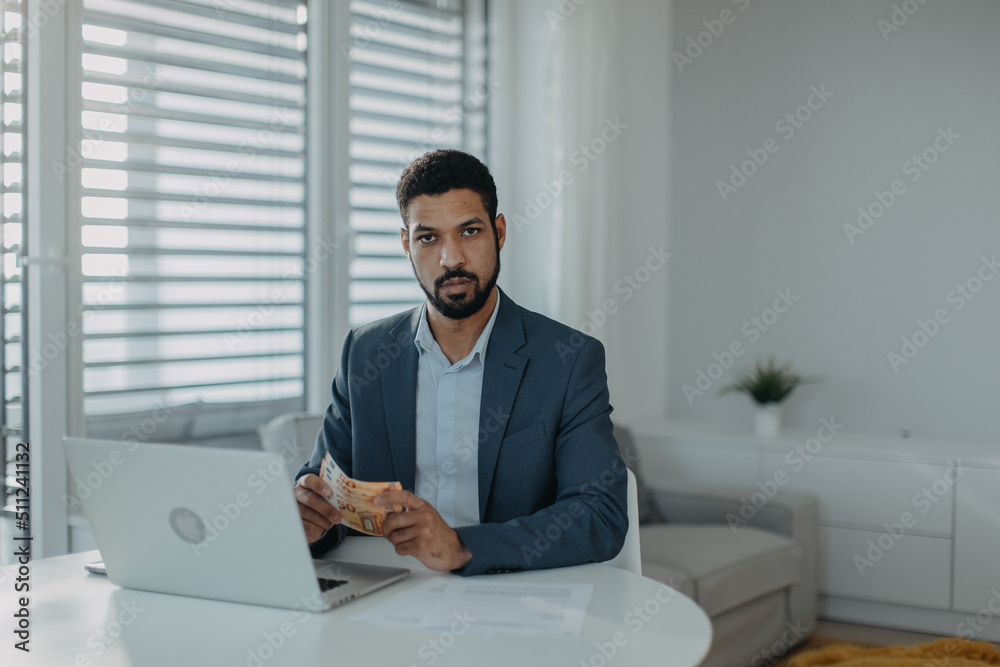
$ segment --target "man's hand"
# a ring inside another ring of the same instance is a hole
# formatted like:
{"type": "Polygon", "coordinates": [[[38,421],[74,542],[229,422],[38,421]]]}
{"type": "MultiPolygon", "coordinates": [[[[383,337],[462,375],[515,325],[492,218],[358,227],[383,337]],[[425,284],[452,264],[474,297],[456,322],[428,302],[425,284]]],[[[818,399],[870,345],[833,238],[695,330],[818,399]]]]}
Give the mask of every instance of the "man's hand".
{"type": "Polygon", "coordinates": [[[465,566],[471,559],[471,554],[458,535],[441,517],[432,505],[407,490],[381,492],[373,501],[377,504],[387,506],[398,504],[406,508],[405,512],[389,512],[383,523],[383,535],[394,545],[397,554],[414,556],[429,568],[441,571],[453,570],[465,566]]]}
{"type": "Polygon", "coordinates": [[[333,495],[332,489],[321,478],[314,474],[307,474],[300,478],[293,488],[307,539],[310,544],[318,540],[326,530],[341,522],[342,518],[341,512],[328,502],[327,498],[333,495]]]}

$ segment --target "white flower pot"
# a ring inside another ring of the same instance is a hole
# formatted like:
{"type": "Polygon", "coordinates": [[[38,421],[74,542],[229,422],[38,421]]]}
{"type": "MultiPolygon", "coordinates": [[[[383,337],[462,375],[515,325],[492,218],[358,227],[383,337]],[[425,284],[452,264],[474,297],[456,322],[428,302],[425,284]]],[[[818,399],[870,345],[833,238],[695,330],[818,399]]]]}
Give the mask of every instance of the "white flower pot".
{"type": "Polygon", "coordinates": [[[757,437],[772,439],[777,437],[781,428],[781,405],[774,403],[769,403],[764,405],[758,406],[754,415],[754,432],[757,437]]]}

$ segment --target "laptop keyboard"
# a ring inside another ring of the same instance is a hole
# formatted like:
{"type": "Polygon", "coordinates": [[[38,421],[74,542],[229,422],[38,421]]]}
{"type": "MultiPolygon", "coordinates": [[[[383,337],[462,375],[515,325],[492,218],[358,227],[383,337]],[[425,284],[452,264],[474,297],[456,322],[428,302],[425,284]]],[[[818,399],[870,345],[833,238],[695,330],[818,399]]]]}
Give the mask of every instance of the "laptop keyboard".
{"type": "Polygon", "coordinates": [[[345,584],[350,583],[346,580],[333,579],[325,578],[318,578],[318,581],[321,592],[325,592],[345,584]]]}

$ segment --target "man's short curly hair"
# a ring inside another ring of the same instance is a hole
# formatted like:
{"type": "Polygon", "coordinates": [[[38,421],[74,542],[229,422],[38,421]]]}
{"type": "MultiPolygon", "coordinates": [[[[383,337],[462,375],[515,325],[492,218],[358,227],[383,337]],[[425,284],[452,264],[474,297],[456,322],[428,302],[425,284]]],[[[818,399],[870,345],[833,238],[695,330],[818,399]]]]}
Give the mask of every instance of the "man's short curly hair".
{"type": "Polygon", "coordinates": [[[479,195],[495,230],[495,222],[498,204],[496,186],[488,168],[474,156],[454,149],[440,149],[425,154],[411,163],[403,172],[398,183],[396,197],[399,210],[405,226],[408,228],[408,206],[412,199],[420,195],[439,195],[453,189],[471,189],[479,195]]]}

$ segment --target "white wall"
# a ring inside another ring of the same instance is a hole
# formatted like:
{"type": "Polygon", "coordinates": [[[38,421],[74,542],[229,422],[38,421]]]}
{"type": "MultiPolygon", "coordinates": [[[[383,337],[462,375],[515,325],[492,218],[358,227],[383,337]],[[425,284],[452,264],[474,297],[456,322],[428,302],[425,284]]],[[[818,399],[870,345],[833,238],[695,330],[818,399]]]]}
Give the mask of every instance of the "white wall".
{"type": "Polygon", "coordinates": [[[663,414],[668,379],[667,334],[668,275],[673,257],[668,260],[666,267],[651,274],[647,282],[639,283],[644,274],[634,275],[650,255],[649,246],[672,252],[670,230],[666,224],[672,188],[671,181],[669,118],[670,80],[673,74],[663,66],[670,54],[671,3],[660,0],[622,0],[620,4],[619,71],[618,91],[622,120],[629,125],[620,140],[618,188],[620,215],[608,222],[623,239],[613,261],[615,284],[626,274],[631,274],[642,287],[631,294],[613,294],[619,301],[619,310],[609,322],[610,334],[608,341],[609,381],[616,419],[626,422],[645,416],[663,414]]]}
{"type": "MultiPolygon", "coordinates": [[[[916,433],[1000,439],[1000,395],[997,344],[1000,327],[1000,278],[988,281],[970,302],[951,290],[975,277],[984,257],[1000,256],[1000,3],[993,0],[927,1],[877,0],[676,0],[673,31],[677,51],[728,8],[731,21],[681,72],[673,62],[672,106],[669,113],[672,145],[670,239],[669,415],[747,424],[752,404],[741,396],[716,397],[716,389],[732,378],[732,367],[703,394],[689,401],[682,390],[736,341],[747,347],[736,367],[768,353],[792,360],[799,371],[827,376],[826,383],[802,388],[789,402],[789,418],[801,427],[815,424],[821,416],[835,415],[851,430],[894,433],[906,428],[916,433]],[[770,137],[778,150],[724,202],[716,185],[770,137]],[[849,240],[844,227],[897,179],[905,190],[869,229],[849,240]],[[939,311],[946,321],[909,362],[894,369],[887,358],[939,311]],[[753,342],[748,323],[772,305],[776,290],[788,288],[798,300],[753,342]],[[834,93],[793,135],[777,122],[807,102],[813,86],[834,93]],[[948,127],[959,136],[919,178],[906,161],[927,149],[948,127]],[[897,30],[883,34],[877,22],[891,22],[894,5],[916,11],[897,30]]],[[[634,178],[644,179],[659,163],[651,160],[635,167],[634,178]]],[[[631,368],[644,358],[641,350],[631,354],[631,368]]]]}

